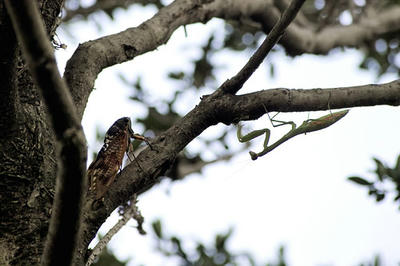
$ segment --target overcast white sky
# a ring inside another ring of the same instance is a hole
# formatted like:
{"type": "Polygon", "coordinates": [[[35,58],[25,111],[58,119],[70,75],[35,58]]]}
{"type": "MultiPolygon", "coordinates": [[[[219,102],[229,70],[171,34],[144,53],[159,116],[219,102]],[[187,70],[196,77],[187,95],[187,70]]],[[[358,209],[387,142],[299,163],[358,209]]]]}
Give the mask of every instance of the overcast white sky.
{"type": "MultiPolygon", "coordinates": [[[[180,236],[188,242],[188,248],[198,241],[211,243],[216,233],[225,233],[230,227],[234,227],[234,233],[229,246],[234,250],[252,252],[259,263],[275,259],[279,245],[285,245],[289,264],[293,266],[312,265],[354,265],[371,260],[375,254],[380,254],[385,265],[397,265],[400,261],[400,212],[390,198],[379,204],[369,197],[366,190],[347,181],[346,177],[353,175],[373,177],[369,171],[374,169],[372,157],[377,157],[392,166],[399,153],[400,119],[398,107],[353,108],[346,117],[328,129],[294,138],[267,155],[255,161],[250,160],[248,153],[242,153],[229,162],[222,162],[205,168],[202,175],[194,174],[176,183],[163,182],[139,198],[139,206],[146,220],[145,227],[149,233],[151,221],[161,217],[167,232],[180,236]]],[[[156,51],[136,58],[131,62],[116,66],[102,72],[95,85],[96,89],[90,97],[83,123],[90,148],[99,149],[95,144],[95,127],[99,125],[105,130],[117,119],[123,116],[143,115],[144,111],[128,100],[129,90],[115,77],[115,73],[126,73],[131,80],[142,74],[144,84],[153,91],[155,104],[163,97],[169,96],[174,85],[165,80],[166,70],[179,67],[190,67],[188,58],[194,58],[200,55],[195,48],[199,42],[204,43],[208,32],[221,31],[222,25],[217,19],[205,25],[199,24],[187,27],[188,37],[184,35],[183,29],[177,30],[170,41],[156,51]]],[[[277,87],[298,88],[324,88],[386,82],[395,79],[395,75],[388,75],[376,81],[373,73],[356,69],[362,55],[353,50],[333,53],[327,57],[304,55],[292,60],[280,53],[273,56],[276,76],[271,80],[266,65],[260,68],[240,93],[277,87]]],[[[117,22],[112,22],[104,15],[95,16],[104,28],[99,34],[93,22],[89,26],[76,22],[70,29],[77,41],[72,41],[61,30],[58,35],[68,46],[67,51],[59,50],[57,54],[61,70],[79,43],[137,25],[154,14],[154,9],[136,7],[117,12],[117,22]]],[[[125,227],[111,242],[111,247],[120,258],[133,258],[131,265],[174,265],[174,261],[167,263],[153,252],[154,244],[152,235],[140,236],[134,227],[125,227]]],[[[245,63],[246,57],[225,53],[212,57],[216,64],[225,66],[216,73],[219,83],[231,76],[245,63]]],[[[316,118],[328,112],[280,114],[279,119],[301,122],[309,117],[316,118]]],[[[186,101],[178,108],[182,111],[190,110],[199,101],[198,96],[189,94],[190,101],[186,101]]],[[[270,126],[268,119],[264,117],[253,123],[245,123],[248,127],[256,129],[270,126]]],[[[114,214],[101,230],[104,234],[119,218],[114,214]]],[[[278,138],[286,132],[287,128],[272,130],[272,138],[278,138]]],[[[198,142],[194,141],[189,146],[194,150],[204,149],[198,142]]],[[[253,149],[261,149],[263,140],[255,141],[253,149]]],[[[205,131],[203,136],[213,136],[215,129],[205,131]]],[[[134,132],[140,132],[140,128],[133,126],[134,132]]],[[[232,137],[232,145],[237,145],[237,141],[232,137]]],[[[212,156],[205,152],[205,159],[212,156]]]]}

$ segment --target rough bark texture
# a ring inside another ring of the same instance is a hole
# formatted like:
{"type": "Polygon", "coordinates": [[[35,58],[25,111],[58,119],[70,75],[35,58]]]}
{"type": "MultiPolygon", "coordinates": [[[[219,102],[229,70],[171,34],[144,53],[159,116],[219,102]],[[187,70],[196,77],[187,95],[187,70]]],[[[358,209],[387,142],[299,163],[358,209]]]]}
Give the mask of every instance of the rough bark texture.
{"type": "Polygon", "coordinates": [[[57,156],[58,164],[56,188],[52,210],[52,214],[45,247],[41,262],[42,265],[71,265],[78,237],[81,213],[82,196],[86,190],[86,143],[80,121],[77,117],[70,92],[59,73],[54,54],[54,48],[51,44],[39,11],[37,2],[29,0],[5,0],[7,11],[12,22],[13,28],[23,52],[23,57],[47,107],[49,119],[56,136],[59,149],[57,156]]]}
{"type": "MultiPolygon", "coordinates": [[[[55,147],[55,138],[48,119],[45,106],[37,89],[33,83],[24,61],[3,2],[0,1],[0,34],[3,41],[0,44],[0,91],[1,97],[0,110],[1,114],[0,127],[1,136],[0,141],[0,166],[1,202],[0,231],[2,235],[0,245],[0,265],[38,265],[43,249],[43,245],[47,234],[54,188],[56,168],[55,147]]],[[[54,30],[63,1],[44,1],[40,3],[43,18],[49,36],[54,30]]]]}
{"type": "MultiPolygon", "coordinates": [[[[48,230],[54,193],[57,166],[55,134],[52,130],[45,105],[28,72],[2,1],[0,1],[0,36],[4,41],[0,42],[0,183],[1,187],[0,226],[0,265],[35,265],[39,263],[48,230]]],[[[204,96],[198,105],[172,127],[152,141],[153,150],[147,148],[137,158],[141,168],[132,163],[123,170],[105,197],[104,207],[96,211],[91,210],[91,201],[83,206],[82,236],[75,259],[75,265],[83,265],[87,254],[87,246],[106,217],[119,205],[127,201],[133,193],[141,193],[152,187],[175,159],[176,155],[192,140],[207,128],[218,123],[230,124],[243,120],[257,119],[267,111],[309,111],[379,105],[400,105],[400,84],[398,80],[386,84],[357,86],[356,87],[306,90],[274,89],[239,95],[218,89],[213,95],[204,96]]],[[[81,44],[69,61],[64,75],[70,89],[80,119],[96,79],[102,69],[130,60],[167,42],[172,33],[180,26],[196,22],[205,22],[214,17],[235,20],[250,19],[258,23],[268,33],[280,16],[282,7],[274,6],[275,1],[211,0],[177,0],[170,5],[162,9],[152,18],[135,28],[81,44]]],[[[367,17],[348,27],[330,27],[318,32],[306,27],[305,17],[300,14],[288,28],[281,42],[289,54],[314,53],[327,53],[335,47],[349,46],[356,47],[365,40],[377,38],[381,35],[399,30],[399,9],[392,8],[379,14],[373,18],[367,17]]],[[[44,22],[50,39],[56,27],[63,0],[39,1],[44,22]]]]}

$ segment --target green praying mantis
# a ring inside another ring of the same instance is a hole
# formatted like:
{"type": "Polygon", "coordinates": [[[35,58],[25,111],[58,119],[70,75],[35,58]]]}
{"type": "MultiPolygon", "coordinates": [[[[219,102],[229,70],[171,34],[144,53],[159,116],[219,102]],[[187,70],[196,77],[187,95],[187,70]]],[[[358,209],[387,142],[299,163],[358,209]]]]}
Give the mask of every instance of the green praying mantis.
{"type": "Polygon", "coordinates": [[[349,111],[349,109],[329,114],[316,119],[311,119],[305,120],[298,128],[293,121],[281,121],[272,119],[276,116],[270,118],[271,122],[277,122],[281,124],[272,126],[276,127],[288,124],[292,126],[291,130],[281,138],[274,143],[272,145],[268,146],[270,135],[270,129],[267,128],[253,131],[243,136],[241,132],[242,126],[238,123],[237,136],[240,142],[247,142],[261,135],[265,134],[264,147],[262,151],[258,153],[251,151],[249,152],[252,160],[256,160],[257,158],[262,156],[273,150],[280,145],[290,139],[300,134],[307,133],[320,130],[328,127],[335,123],[345,116],[349,111]]]}

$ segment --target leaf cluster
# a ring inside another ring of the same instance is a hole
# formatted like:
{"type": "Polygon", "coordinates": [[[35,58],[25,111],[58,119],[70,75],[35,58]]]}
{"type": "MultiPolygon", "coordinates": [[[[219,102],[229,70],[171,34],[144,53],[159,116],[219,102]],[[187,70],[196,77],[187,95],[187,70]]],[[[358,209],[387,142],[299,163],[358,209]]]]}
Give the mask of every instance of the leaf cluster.
{"type": "Polygon", "coordinates": [[[354,176],[348,177],[349,180],[355,183],[368,189],[368,194],[376,199],[377,203],[381,201],[385,198],[388,193],[394,193],[394,197],[393,200],[399,204],[399,210],[400,208],[400,156],[399,154],[396,164],[392,168],[384,164],[383,162],[376,158],[373,158],[376,167],[374,171],[375,176],[375,180],[369,180],[363,177],[358,176],[354,176]],[[386,188],[390,185],[395,188],[386,188]]]}
{"type": "MultiPolygon", "coordinates": [[[[192,249],[186,247],[187,239],[183,239],[177,236],[173,236],[167,235],[164,231],[162,223],[159,219],[152,223],[153,235],[157,241],[156,250],[167,260],[169,259],[177,262],[176,265],[187,266],[208,266],[231,265],[246,265],[285,266],[289,265],[286,258],[284,245],[279,247],[277,257],[273,262],[261,263],[257,263],[251,253],[234,251],[229,248],[229,240],[230,242],[234,230],[230,229],[225,233],[216,235],[212,244],[197,243],[192,249]]],[[[103,265],[118,266],[122,266],[127,265],[128,261],[121,261],[114,255],[110,249],[106,248],[99,257],[99,259],[94,265],[99,266],[103,265]]],[[[360,263],[359,266],[380,266],[384,265],[380,256],[376,254],[372,260],[360,263]]]]}
{"type": "Polygon", "coordinates": [[[163,231],[161,220],[157,220],[152,223],[153,230],[157,239],[157,246],[156,248],[164,257],[177,259],[179,263],[178,265],[186,266],[203,265],[211,266],[228,265],[253,265],[280,266],[286,266],[287,264],[285,258],[284,248],[282,245],[279,250],[277,262],[275,263],[269,263],[257,264],[252,255],[246,252],[236,252],[229,249],[229,241],[231,238],[233,231],[232,227],[225,233],[216,235],[214,239],[214,243],[210,245],[198,242],[194,248],[191,251],[184,247],[185,245],[183,240],[176,236],[168,236],[163,231]]]}

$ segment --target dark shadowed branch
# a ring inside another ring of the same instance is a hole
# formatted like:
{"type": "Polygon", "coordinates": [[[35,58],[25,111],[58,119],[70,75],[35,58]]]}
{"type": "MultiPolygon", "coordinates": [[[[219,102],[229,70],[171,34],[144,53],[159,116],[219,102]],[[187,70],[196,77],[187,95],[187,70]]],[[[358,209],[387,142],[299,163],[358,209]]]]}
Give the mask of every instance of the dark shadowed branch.
{"type": "Polygon", "coordinates": [[[84,187],[86,165],[86,141],[79,120],[75,112],[71,96],[66,85],[60,76],[49,40],[39,13],[36,1],[28,0],[6,0],[6,6],[18,39],[22,46],[24,55],[32,75],[42,93],[45,102],[49,110],[50,117],[60,146],[60,160],[55,198],[52,210],[52,216],[44,253],[42,259],[42,265],[70,265],[78,236],[81,207],[81,198],[84,187]]]}

